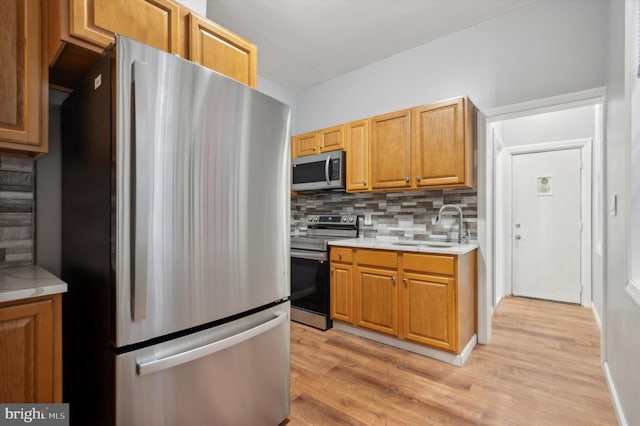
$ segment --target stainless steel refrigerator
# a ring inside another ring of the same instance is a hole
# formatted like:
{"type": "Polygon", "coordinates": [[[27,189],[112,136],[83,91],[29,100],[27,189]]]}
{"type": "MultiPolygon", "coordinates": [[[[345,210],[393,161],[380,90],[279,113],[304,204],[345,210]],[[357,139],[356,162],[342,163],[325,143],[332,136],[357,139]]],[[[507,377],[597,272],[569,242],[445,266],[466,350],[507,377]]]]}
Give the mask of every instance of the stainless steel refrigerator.
{"type": "Polygon", "coordinates": [[[71,424],[166,425],[277,425],[289,414],[289,172],[289,106],[196,64],[120,36],[116,43],[63,104],[62,145],[63,190],[62,211],[62,276],[70,288],[63,301],[64,401],[70,403],[71,424]]]}

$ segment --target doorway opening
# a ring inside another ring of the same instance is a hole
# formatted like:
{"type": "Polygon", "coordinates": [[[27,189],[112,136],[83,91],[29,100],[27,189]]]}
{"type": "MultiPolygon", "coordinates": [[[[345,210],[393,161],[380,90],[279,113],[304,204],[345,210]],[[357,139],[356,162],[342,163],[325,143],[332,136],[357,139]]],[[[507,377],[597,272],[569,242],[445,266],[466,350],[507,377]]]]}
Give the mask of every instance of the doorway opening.
{"type": "MultiPolygon", "coordinates": [[[[547,207],[551,210],[531,215],[534,222],[541,213],[551,216],[534,224],[540,229],[531,232],[532,221],[527,224],[527,235],[515,231],[525,231],[523,223],[514,221],[514,187],[512,183],[514,158],[524,158],[529,155],[542,154],[533,164],[550,162],[545,153],[571,152],[570,157],[583,167],[578,175],[571,178],[579,180],[578,198],[579,212],[574,224],[580,230],[572,246],[577,252],[571,260],[570,272],[577,278],[569,285],[572,296],[567,299],[550,293],[535,294],[521,293],[521,295],[573,303],[592,308],[596,322],[601,327],[603,288],[603,131],[603,110],[605,91],[601,88],[484,111],[484,140],[479,142],[479,154],[485,157],[479,172],[485,181],[485,189],[479,195],[485,202],[486,233],[480,244],[486,254],[483,274],[484,282],[479,289],[479,343],[489,343],[491,336],[491,321],[494,311],[505,296],[519,294],[517,285],[514,293],[514,249],[522,248],[522,243],[536,240],[543,230],[545,239],[538,239],[537,243],[542,249],[558,245],[553,230],[559,220],[565,220],[564,207],[545,206],[558,197],[551,195],[558,180],[550,170],[531,171],[532,175],[524,178],[531,191],[532,210],[547,207]],[[536,195],[537,185],[541,185],[542,194],[536,195]]],[[[537,260],[540,270],[548,267],[563,268],[562,261],[553,265],[547,253],[537,260]]],[[[538,282],[546,277],[542,274],[536,278],[538,282]]]]}

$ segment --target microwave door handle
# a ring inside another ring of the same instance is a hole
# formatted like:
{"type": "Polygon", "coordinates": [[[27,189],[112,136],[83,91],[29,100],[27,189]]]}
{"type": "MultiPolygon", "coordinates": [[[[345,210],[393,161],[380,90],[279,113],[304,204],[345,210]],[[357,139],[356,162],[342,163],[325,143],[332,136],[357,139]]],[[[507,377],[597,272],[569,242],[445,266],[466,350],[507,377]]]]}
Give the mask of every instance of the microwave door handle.
{"type": "Polygon", "coordinates": [[[329,154],[326,159],[325,164],[325,177],[327,185],[330,185],[329,169],[331,157],[331,155],[329,154]]]}

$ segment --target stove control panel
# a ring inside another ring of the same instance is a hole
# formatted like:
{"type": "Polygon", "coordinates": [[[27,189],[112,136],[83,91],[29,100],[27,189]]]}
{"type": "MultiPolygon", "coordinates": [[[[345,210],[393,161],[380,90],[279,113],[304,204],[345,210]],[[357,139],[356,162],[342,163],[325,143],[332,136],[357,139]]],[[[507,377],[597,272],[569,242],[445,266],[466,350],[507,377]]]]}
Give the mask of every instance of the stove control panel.
{"type": "Polygon", "coordinates": [[[308,224],[313,225],[321,225],[329,227],[332,225],[350,225],[357,226],[360,218],[356,215],[308,215],[307,220],[308,224]]]}

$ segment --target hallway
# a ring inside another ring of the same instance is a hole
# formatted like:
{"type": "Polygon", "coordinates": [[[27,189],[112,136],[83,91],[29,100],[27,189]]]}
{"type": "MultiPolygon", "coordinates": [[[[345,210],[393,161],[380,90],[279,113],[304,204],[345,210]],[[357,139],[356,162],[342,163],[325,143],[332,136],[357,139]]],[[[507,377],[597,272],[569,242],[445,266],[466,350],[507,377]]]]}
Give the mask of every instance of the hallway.
{"type": "Polygon", "coordinates": [[[490,345],[476,347],[464,367],[458,367],[334,330],[323,332],[295,323],[291,326],[291,412],[288,425],[313,425],[346,424],[369,425],[397,424],[508,425],[617,425],[616,419],[600,362],[599,332],[589,308],[529,299],[509,297],[503,300],[493,318],[493,337],[490,345]]]}

